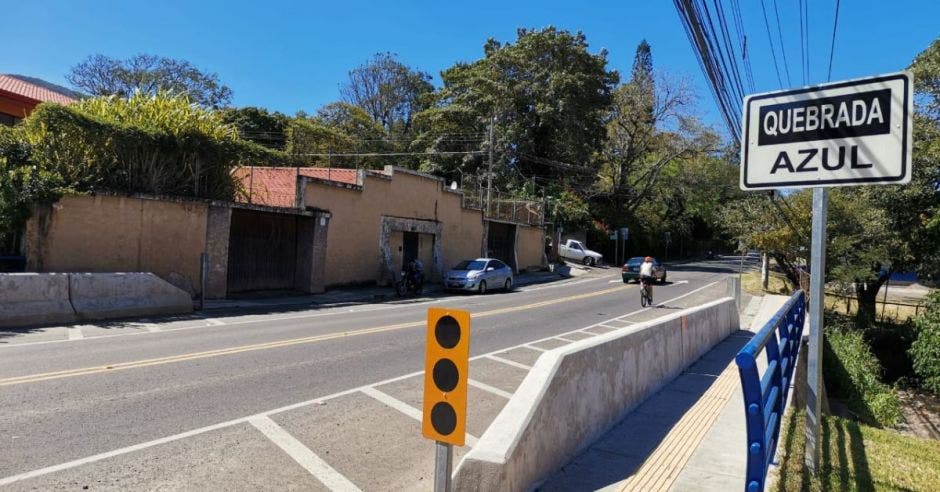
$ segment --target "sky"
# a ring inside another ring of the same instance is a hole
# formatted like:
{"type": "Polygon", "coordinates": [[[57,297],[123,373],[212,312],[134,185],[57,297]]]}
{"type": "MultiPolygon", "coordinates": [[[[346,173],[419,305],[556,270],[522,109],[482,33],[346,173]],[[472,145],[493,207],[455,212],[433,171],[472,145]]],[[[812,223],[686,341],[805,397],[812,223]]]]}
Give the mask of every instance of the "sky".
{"type": "MultiPolygon", "coordinates": [[[[3,3],[4,16],[17,22],[5,22],[0,50],[0,73],[15,73],[37,77],[64,85],[69,68],[93,53],[122,58],[144,53],[188,60],[204,71],[214,72],[234,91],[234,106],[259,106],[289,114],[302,110],[309,113],[339,98],[339,86],[350,70],[378,52],[395,52],[404,63],[436,76],[456,62],[480,59],[485,40],[513,41],[518,27],[537,28],[551,26],[585,33],[592,52],[607,48],[610,66],[628,77],[636,45],[644,38],[651,44],[655,69],[689,81],[698,95],[696,113],[708,123],[719,127],[721,119],[671,0],[567,1],[542,0],[508,1],[305,1],[115,1],[33,0],[3,3]]],[[[841,2],[831,81],[902,70],[939,35],[940,2],[933,0],[854,0],[841,2]]],[[[780,88],[772,60],[760,0],[740,0],[757,93],[780,88]]],[[[802,86],[798,0],[764,0],[782,72],[779,37],[783,38],[791,78],[786,87],[802,86]],[[776,2],[782,27],[778,34],[772,7],[776,2]]],[[[809,83],[826,82],[836,0],[805,0],[809,2],[809,83]]]]}

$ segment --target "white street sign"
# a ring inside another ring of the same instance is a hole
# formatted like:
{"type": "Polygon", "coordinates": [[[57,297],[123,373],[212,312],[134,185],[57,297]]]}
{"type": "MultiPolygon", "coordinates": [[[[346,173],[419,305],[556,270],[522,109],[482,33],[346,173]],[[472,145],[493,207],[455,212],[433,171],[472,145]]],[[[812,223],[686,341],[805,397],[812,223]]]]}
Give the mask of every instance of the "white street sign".
{"type": "Polygon", "coordinates": [[[743,137],[740,186],[745,190],[876,184],[905,184],[911,180],[911,145],[913,93],[911,75],[906,72],[892,74],[798,89],[747,96],[744,103],[743,137]]]}

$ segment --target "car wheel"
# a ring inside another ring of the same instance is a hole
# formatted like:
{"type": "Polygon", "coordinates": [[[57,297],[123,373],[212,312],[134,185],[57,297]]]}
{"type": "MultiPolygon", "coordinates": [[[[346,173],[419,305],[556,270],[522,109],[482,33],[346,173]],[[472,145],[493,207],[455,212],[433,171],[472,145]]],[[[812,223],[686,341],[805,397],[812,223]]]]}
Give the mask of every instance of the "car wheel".
{"type": "Polygon", "coordinates": [[[587,256],[585,256],[582,261],[583,264],[587,266],[591,265],[591,262],[592,258],[587,256]]]}
{"type": "Polygon", "coordinates": [[[512,280],[511,278],[507,278],[504,285],[504,289],[506,292],[510,292],[512,290],[513,286],[512,280]]]}
{"type": "Polygon", "coordinates": [[[667,279],[667,277],[665,272],[661,278],[660,282],[661,284],[665,284],[667,279]]]}
{"type": "Polygon", "coordinates": [[[486,294],[486,288],[487,290],[486,281],[484,280],[480,282],[478,289],[479,293],[482,295],[486,294]]]}

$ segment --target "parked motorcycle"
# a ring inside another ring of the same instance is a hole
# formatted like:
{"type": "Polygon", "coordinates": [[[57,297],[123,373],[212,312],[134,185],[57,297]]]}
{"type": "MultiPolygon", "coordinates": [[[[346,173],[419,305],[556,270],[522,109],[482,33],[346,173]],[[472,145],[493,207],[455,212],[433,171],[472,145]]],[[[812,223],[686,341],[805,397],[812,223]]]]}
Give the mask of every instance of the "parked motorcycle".
{"type": "Polygon", "coordinates": [[[419,295],[422,293],[424,280],[422,272],[412,272],[402,271],[399,280],[395,283],[396,292],[399,297],[403,297],[408,294],[419,295]]]}

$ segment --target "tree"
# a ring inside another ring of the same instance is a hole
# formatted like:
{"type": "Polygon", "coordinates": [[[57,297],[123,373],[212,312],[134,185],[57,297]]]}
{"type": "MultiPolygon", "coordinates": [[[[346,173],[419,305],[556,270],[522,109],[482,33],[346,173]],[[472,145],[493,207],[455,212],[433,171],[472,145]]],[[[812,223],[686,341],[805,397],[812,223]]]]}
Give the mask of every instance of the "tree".
{"type": "Polygon", "coordinates": [[[256,107],[244,107],[242,108],[224,108],[218,111],[224,123],[234,126],[241,138],[272,149],[283,150],[286,144],[286,132],[291,118],[279,112],[270,112],[264,108],[256,107]]]}
{"type": "Polygon", "coordinates": [[[340,92],[344,102],[361,108],[390,135],[408,135],[411,131],[413,116],[427,107],[428,95],[435,89],[430,82],[431,76],[424,72],[415,70],[400,62],[395,54],[385,52],[374,55],[372,59],[349,71],[347,81],[341,85],[340,92]]]}
{"type": "Polygon", "coordinates": [[[150,95],[165,92],[188,97],[192,102],[204,107],[218,108],[228,105],[232,96],[232,90],[221,83],[217,74],[203,72],[187,61],[145,54],[139,54],[125,60],[120,60],[100,54],[95,54],[71,68],[65,78],[77,89],[95,96],[115,95],[127,98],[138,92],[150,95]]]}
{"type": "MultiPolygon", "coordinates": [[[[487,152],[487,128],[493,122],[495,138],[493,143],[497,166],[497,183],[505,189],[519,188],[530,179],[536,179],[559,192],[569,186],[588,186],[593,180],[598,164],[596,154],[606,136],[604,124],[613,88],[620,78],[617,72],[607,70],[607,53],[603,50],[596,54],[589,53],[585,35],[549,27],[541,30],[519,29],[515,42],[504,43],[491,39],[484,45],[484,58],[470,63],[459,63],[441,73],[443,86],[435,95],[435,104],[417,118],[424,132],[415,144],[432,151],[465,150],[467,139],[481,153],[487,152]],[[454,138],[454,133],[460,133],[463,139],[454,138]]],[[[477,174],[485,161],[478,155],[448,157],[432,157],[422,164],[424,168],[456,179],[461,173],[477,174]]]]}

